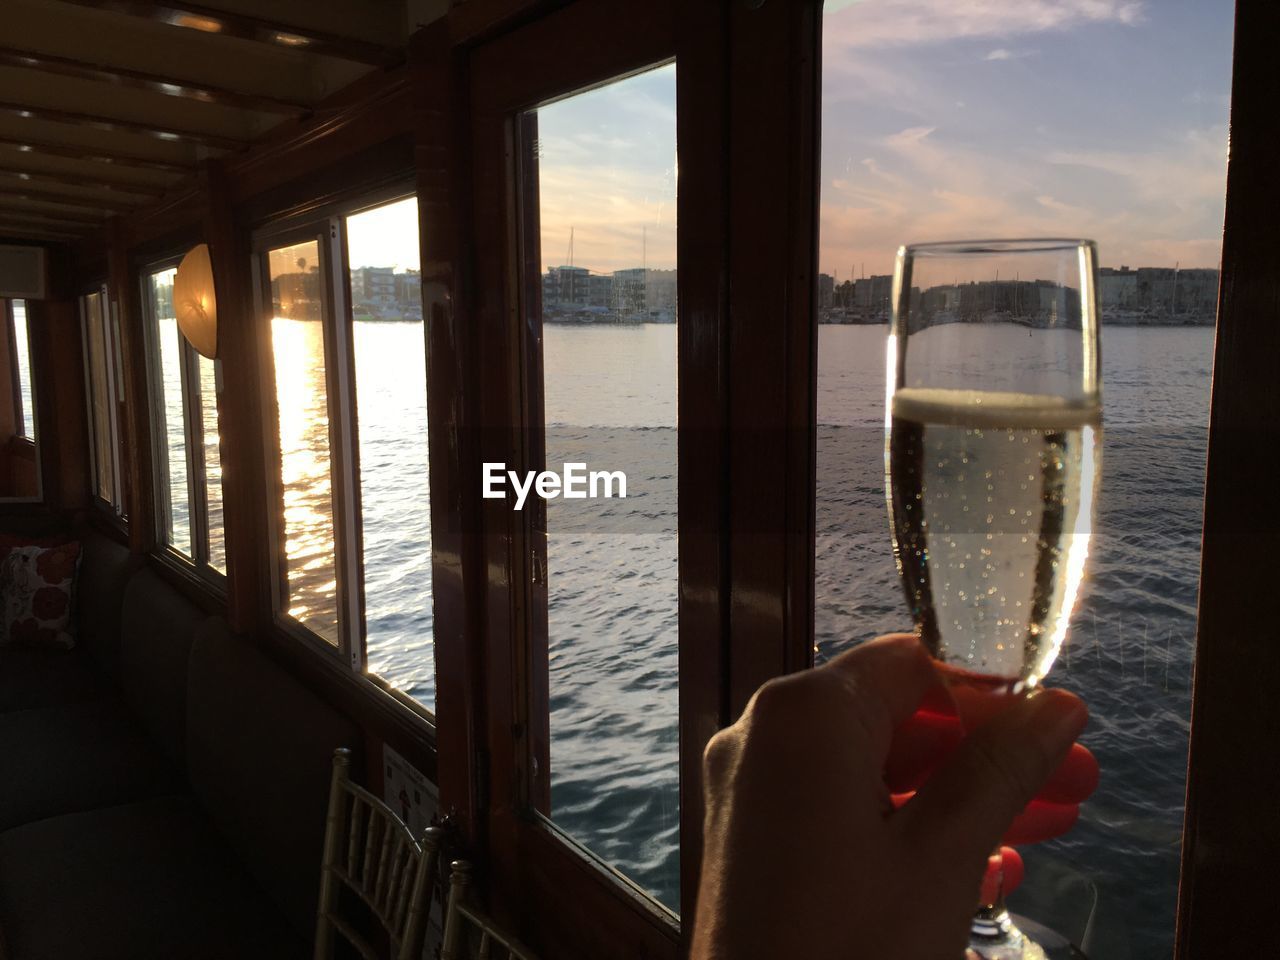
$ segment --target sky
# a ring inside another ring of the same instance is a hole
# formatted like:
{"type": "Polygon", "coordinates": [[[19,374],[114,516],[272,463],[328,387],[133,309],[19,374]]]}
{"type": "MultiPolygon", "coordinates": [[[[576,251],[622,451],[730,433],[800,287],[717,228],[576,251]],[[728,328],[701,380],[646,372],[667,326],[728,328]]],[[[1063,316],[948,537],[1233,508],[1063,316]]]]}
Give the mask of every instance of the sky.
{"type": "Polygon", "coordinates": [[[668,65],[542,106],[537,110],[540,216],[543,267],[568,265],[571,234],[573,243],[572,264],[602,273],[646,265],[653,270],[676,267],[676,66],[668,65]]]}
{"type": "MultiPolygon", "coordinates": [[[[824,18],[820,270],[838,277],[891,273],[895,250],[903,243],[992,237],[1073,236],[1097,240],[1102,265],[1212,267],[1219,261],[1224,200],[1233,0],[827,0],[824,18]]],[[[572,263],[602,273],[632,266],[676,267],[676,65],[668,65],[541,106],[537,111],[542,268],[572,263]]],[[[352,265],[411,266],[417,259],[416,211],[410,203],[350,218],[352,265]]]]}
{"type": "Polygon", "coordinates": [[[824,20],[820,270],[840,278],[891,273],[895,249],[902,243],[982,237],[1077,236],[1098,240],[1102,265],[1215,267],[1219,260],[1224,200],[1233,5],[1231,0],[827,0],[824,20]]]}
{"type": "Polygon", "coordinates": [[[393,267],[397,272],[420,269],[417,199],[409,198],[348,216],[346,223],[349,265],[353,269],[367,266],[380,267],[393,267]]]}
{"type": "MultiPolygon", "coordinates": [[[[573,264],[600,273],[645,265],[656,270],[676,267],[676,74],[672,64],[547,104],[538,109],[539,194],[543,268],[568,264],[571,231],[573,239],[573,264]]],[[[399,270],[418,268],[418,226],[416,204],[404,200],[350,216],[347,221],[350,267],[391,266],[399,270]]]]}

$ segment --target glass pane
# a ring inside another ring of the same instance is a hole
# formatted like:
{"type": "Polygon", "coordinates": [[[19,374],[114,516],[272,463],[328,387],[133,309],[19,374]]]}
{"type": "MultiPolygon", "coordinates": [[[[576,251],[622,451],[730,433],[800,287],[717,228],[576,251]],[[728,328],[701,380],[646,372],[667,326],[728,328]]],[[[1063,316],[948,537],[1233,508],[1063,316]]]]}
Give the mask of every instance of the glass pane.
{"type": "Polygon", "coordinates": [[[108,395],[111,399],[110,415],[114,438],[115,476],[117,484],[116,508],[122,519],[127,519],[130,512],[129,498],[131,491],[128,479],[129,460],[131,452],[120,425],[128,422],[127,408],[123,384],[123,359],[120,336],[118,313],[112,309],[112,304],[104,288],[102,306],[107,335],[108,395]]]}
{"type": "Polygon", "coordinates": [[[157,465],[161,473],[158,492],[162,508],[162,539],[188,557],[193,556],[190,522],[190,508],[187,469],[188,462],[182,382],[182,340],[173,311],[172,290],[176,267],[150,275],[149,279],[156,348],[158,395],[153,402],[156,419],[156,432],[165,460],[157,465]]]}
{"type": "Polygon", "coordinates": [[[900,243],[975,237],[1080,236],[1099,241],[1105,441],[1099,518],[1084,589],[1063,651],[1047,681],[1082,694],[1094,716],[1083,739],[1101,761],[1102,783],[1072,830],[1059,840],[1025,848],[1026,881],[1010,900],[1011,908],[1074,939],[1090,957],[1172,955],[1185,779],[1209,389],[1224,197],[1233,12],[1230,0],[1190,4],[1062,3],[1048,16],[1043,5],[1003,3],[983,14],[964,4],[907,4],[881,0],[827,0],[823,36],[822,224],[819,291],[816,607],[816,657],[912,622],[892,556],[883,484],[886,327],[894,253],[900,243]]]}
{"type": "Polygon", "coordinates": [[[336,646],[340,639],[336,576],[325,343],[318,241],[310,241],[268,252],[272,305],[272,334],[281,474],[285,574],[283,611],[336,646]]]}
{"type": "Polygon", "coordinates": [[[208,524],[208,562],[213,569],[225,573],[225,552],[222,477],[220,458],[220,440],[217,401],[217,377],[215,361],[198,354],[200,416],[202,428],[208,524]]]}
{"type": "Polygon", "coordinates": [[[564,464],[585,464],[584,471],[625,472],[627,499],[605,499],[603,483],[584,499],[546,501],[550,742],[550,817],[559,827],[674,910],[679,906],[679,861],[676,474],[676,68],[669,65],[556,102],[535,112],[541,250],[546,468],[560,473],[564,464]]]}
{"type": "Polygon", "coordinates": [[[21,399],[21,423],[22,435],[34,440],[36,436],[32,390],[33,386],[33,378],[30,355],[29,335],[25,301],[21,300],[11,300],[14,329],[17,374],[21,399]]]}
{"type": "Polygon", "coordinates": [[[103,312],[103,297],[98,291],[85,296],[83,301],[90,394],[90,422],[94,455],[95,493],[110,504],[115,502],[113,463],[114,447],[111,414],[113,402],[110,391],[106,334],[103,312]]]}
{"type": "Polygon", "coordinates": [[[416,197],[347,217],[346,228],[351,289],[359,450],[367,668],[433,711],[435,702],[426,377],[416,197]]]}

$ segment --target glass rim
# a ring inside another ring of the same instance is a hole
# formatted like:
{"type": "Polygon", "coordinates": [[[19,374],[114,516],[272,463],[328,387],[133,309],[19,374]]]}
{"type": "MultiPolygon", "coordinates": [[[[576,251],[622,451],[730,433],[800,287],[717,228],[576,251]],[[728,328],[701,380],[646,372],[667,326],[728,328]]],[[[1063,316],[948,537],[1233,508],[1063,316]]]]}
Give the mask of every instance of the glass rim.
{"type": "Polygon", "coordinates": [[[980,256],[1025,253],[1040,253],[1076,251],[1083,247],[1096,248],[1094,240],[1082,238],[1050,238],[966,240],[928,242],[906,244],[900,247],[898,252],[900,257],[911,256],[980,256]]]}

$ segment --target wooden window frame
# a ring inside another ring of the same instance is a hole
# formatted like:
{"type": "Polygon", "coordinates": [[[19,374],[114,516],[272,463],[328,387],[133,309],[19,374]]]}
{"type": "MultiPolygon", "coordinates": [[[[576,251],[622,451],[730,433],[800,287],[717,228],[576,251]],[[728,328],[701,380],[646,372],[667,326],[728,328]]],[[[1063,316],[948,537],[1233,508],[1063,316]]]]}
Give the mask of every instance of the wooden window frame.
{"type": "MultiPolygon", "coordinates": [[[[22,301],[26,311],[27,300],[20,298],[5,298],[4,334],[8,340],[8,344],[11,370],[12,402],[15,427],[15,438],[21,441],[25,441],[35,448],[39,432],[36,416],[37,405],[33,368],[24,372],[31,392],[31,420],[37,436],[28,436],[25,425],[26,415],[25,405],[21,394],[22,374],[17,348],[16,313],[14,306],[14,301],[22,301]]],[[[28,357],[32,357],[29,318],[27,324],[28,341],[27,345],[28,357]]]]}
{"type": "Polygon", "coordinates": [[[123,399],[120,365],[121,352],[116,325],[113,321],[107,283],[103,280],[84,289],[78,298],[85,379],[86,418],[89,443],[90,499],[94,508],[115,523],[124,523],[124,473],[121,462],[122,437],[119,420],[120,406],[123,399]],[[95,294],[99,296],[104,339],[104,372],[108,402],[107,418],[108,428],[108,445],[114,497],[110,500],[102,497],[98,485],[98,440],[94,410],[93,375],[89,343],[88,297],[95,294]]]}
{"type": "Polygon", "coordinates": [[[1280,350],[1277,305],[1280,301],[1280,272],[1276,268],[1274,211],[1280,207],[1280,183],[1275,174],[1275,144],[1280,137],[1280,73],[1275,70],[1273,38],[1280,34],[1280,7],[1262,0],[1236,0],[1225,219],[1212,382],[1188,769],[1175,951],[1176,960],[1274,954],[1279,936],[1267,920],[1273,913],[1275,863],[1280,839],[1268,800],[1280,790],[1280,768],[1271,745],[1280,740],[1280,714],[1273,701],[1280,678],[1280,639],[1277,635],[1271,562],[1280,534],[1273,517],[1275,478],[1280,467],[1280,391],[1276,390],[1275,358],[1280,350]]]}
{"type": "Polygon", "coordinates": [[[274,223],[255,232],[252,241],[254,287],[256,295],[256,314],[264,328],[267,351],[261,366],[266,477],[271,583],[270,599],[272,622],[277,629],[323,653],[336,654],[354,673],[363,667],[359,644],[352,641],[359,610],[349,558],[355,529],[348,480],[355,449],[348,449],[348,436],[354,443],[349,412],[349,381],[339,369],[338,330],[346,303],[337,243],[342,230],[339,216],[311,214],[302,219],[274,223]],[[269,331],[272,300],[267,259],[271,250],[315,241],[319,260],[322,334],[325,354],[325,381],[329,444],[330,496],[334,530],[334,563],[338,617],[338,635],[335,645],[285,613],[288,602],[288,566],[285,551],[285,525],[274,355],[269,331]]]}
{"type": "Polygon", "coordinates": [[[411,173],[380,187],[353,190],[297,214],[264,221],[251,235],[255,322],[265,331],[258,339],[264,354],[259,368],[262,411],[270,575],[270,617],[273,628],[288,643],[314,654],[330,666],[339,665],[341,676],[385,706],[434,746],[436,731],[436,714],[382,677],[367,671],[358,405],[348,251],[345,222],[348,217],[417,196],[411,173]],[[325,282],[321,284],[326,362],[326,398],[330,428],[330,467],[335,533],[335,563],[340,616],[337,646],[283,612],[287,593],[287,564],[283,552],[284,519],[273,354],[269,332],[271,293],[266,257],[271,249],[317,240],[325,282]]]}
{"type": "MultiPolygon", "coordinates": [[[[204,453],[199,362],[196,350],[179,331],[178,338],[184,438],[187,472],[188,520],[192,550],[189,556],[166,539],[169,526],[170,496],[168,438],[159,433],[161,419],[155,415],[158,406],[164,403],[163,374],[159,340],[158,317],[151,283],[155,275],[178,266],[182,255],[172,255],[142,264],[137,273],[144,346],[148,417],[153,469],[152,504],[154,526],[152,555],[164,568],[217,597],[225,597],[228,576],[210,565],[207,477],[204,453]]],[[[221,371],[215,366],[215,375],[221,382],[221,371]]],[[[218,401],[216,389],[213,400],[216,409],[218,401]]]]}
{"type": "MultiPolygon", "coordinates": [[[[471,118],[475,249],[473,348],[485,361],[461,394],[479,433],[476,452],[482,462],[505,462],[513,470],[529,469],[541,459],[540,316],[535,308],[539,292],[537,220],[530,221],[521,191],[529,185],[520,144],[531,108],[677,59],[673,4],[657,3],[626,32],[615,29],[626,4],[604,0],[565,8],[476,48],[470,55],[471,118]],[[568,59],[555,53],[567,46],[583,54],[568,59]]],[[[516,514],[503,500],[481,503],[483,569],[487,571],[483,642],[482,713],[487,742],[472,744],[483,796],[475,833],[487,841],[491,898],[511,915],[549,954],[615,955],[620,941],[655,956],[674,956],[679,948],[679,924],[673,915],[596,856],[567,838],[551,820],[535,811],[546,802],[536,784],[534,755],[545,750],[546,588],[539,578],[534,510],[516,514]],[[574,918],[585,910],[601,921],[573,931],[574,918]],[[578,940],[576,951],[563,946],[578,940]]],[[[479,475],[464,464],[460,478],[463,496],[479,494],[479,475]]]]}
{"type": "Polygon", "coordinates": [[[701,758],[706,741],[739,712],[761,681],[811,663],[814,388],[811,375],[816,337],[810,289],[816,282],[818,14],[816,0],[785,4],[641,4],[624,0],[580,0],[553,8],[519,3],[483,24],[461,7],[449,16],[457,31],[428,31],[419,41],[420,160],[427,311],[432,315],[431,391],[452,389],[462,397],[432,440],[452,431],[453,523],[462,525],[447,566],[437,559],[436,612],[457,626],[437,636],[440,684],[459,696],[441,704],[440,781],[442,803],[489,866],[490,904],[550,955],[675,957],[686,947],[688,928],[529,812],[530,721],[523,706],[538,682],[528,658],[537,636],[528,626],[527,535],[511,512],[479,499],[480,462],[522,463],[536,425],[521,419],[525,371],[519,344],[531,335],[519,310],[522,230],[517,213],[513,119],[521,110],[673,59],[677,65],[679,177],[679,681],[682,917],[692,919],[701,850],[701,758]],[[781,509],[760,511],[760,491],[784,491],[781,509]],[[761,476],[747,484],[734,473],[749,461],[761,476]],[[731,158],[730,142],[749,144],[731,158]]]}
{"type": "MultiPolygon", "coordinates": [[[[562,74],[594,72],[601,81],[623,72],[617,48],[643,46],[651,17],[675,19],[663,56],[678,57],[680,166],[680,719],[682,915],[690,918],[699,864],[702,744],[737,715],[756,686],[773,675],[807,667],[812,655],[814,378],[820,6],[817,1],[657,4],[618,0],[505,0],[462,4],[414,38],[410,61],[428,346],[433,556],[439,686],[438,775],[442,804],[489,867],[488,898],[550,956],[676,957],[682,934],[581,857],[525,822],[513,801],[512,687],[511,626],[519,612],[510,576],[508,522],[491,523],[476,484],[486,426],[510,427],[500,397],[482,397],[483,365],[501,356],[508,398],[518,389],[506,336],[506,206],[492,190],[506,175],[505,162],[477,155],[471,61],[499,43],[515,53],[499,79],[516,96],[532,64],[559,58],[562,74]],[[566,43],[536,43],[589,9],[610,11],[605,42],[587,44],[565,59],[566,43]],[[780,510],[759,511],[761,490],[784,491],[780,510]]],[[[1280,765],[1268,761],[1265,745],[1280,737],[1280,714],[1271,703],[1280,675],[1266,548],[1280,445],[1273,437],[1280,413],[1273,368],[1280,346],[1273,210],[1280,207],[1272,144],[1280,137],[1280,75],[1274,70],[1271,38],[1280,34],[1280,8],[1260,0],[1238,0],[1225,235],[1215,355],[1187,807],[1175,956],[1256,955],[1269,933],[1247,919],[1267,916],[1277,836],[1259,801],[1280,789],[1280,765]]],[[[145,374],[123,232],[111,230],[111,282],[124,312],[124,364],[130,399],[125,434],[136,438],[128,469],[138,517],[150,511],[145,374]]],[[[238,505],[236,561],[259,552],[256,496],[238,505]]],[[[243,243],[228,203],[209,214],[221,237],[243,243]]],[[[240,162],[210,162],[224,199],[245,200],[220,180],[240,162]]],[[[134,549],[148,549],[151,522],[130,525],[134,549]]],[[[237,585],[236,605],[255,592],[262,587],[254,577],[237,585]]],[[[244,176],[273,186],[286,177],[252,171],[244,176]]],[[[270,168],[271,151],[251,156],[258,172],[270,168]]]]}

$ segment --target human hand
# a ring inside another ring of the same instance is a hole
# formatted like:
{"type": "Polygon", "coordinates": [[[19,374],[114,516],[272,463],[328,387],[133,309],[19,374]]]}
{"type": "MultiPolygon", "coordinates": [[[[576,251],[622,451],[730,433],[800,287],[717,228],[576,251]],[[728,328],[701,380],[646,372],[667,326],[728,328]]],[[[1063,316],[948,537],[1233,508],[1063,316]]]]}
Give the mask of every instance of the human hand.
{"type": "MultiPolygon", "coordinates": [[[[964,739],[964,729],[953,694],[965,700],[962,710],[967,725],[975,727],[1008,705],[1009,698],[984,694],[974,687],[946,692],[930,691],[914,714],[895,729],[885,769],[885,780],[896,808],[905,805],[964,739]]],[[[1019,813],[1002,839],[1004,844],[1038,843],[1070,831],[1079,817],[1079,806],[1097,787],[1100,767],[1091,752],[1080,743],[1073,743],[1066,757],[1028,806],[1019,813]]],[[[1002,846],[1003,892],[1009,894],[1022,882],[1024,870],[1020,855],[1010,846],[1002,846]]],[[[983,889],[997,879],[990,875],[999,861],[993,860],[983,889]]]]}
{"type": "Polygon", "coordinates": [[[897,635],[867,643],[818,668],[771,681],[757,693],[740,719],[713,738],[706,751],[704,850],[691,956],[696,960],[803,956],[811,960],[892,957],[896,960],[947,960],[963,956],[989,853],[1066,757],[1088,716],[1082,701],[1066,692],[1048,690],[1009,706],[954,747],[904,805],[896,808],[884,772],[895,732],[924,701],[946,696],[930,659],[913,636],[897,635]]]}

